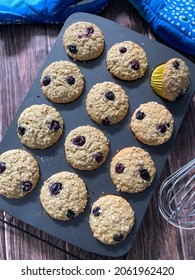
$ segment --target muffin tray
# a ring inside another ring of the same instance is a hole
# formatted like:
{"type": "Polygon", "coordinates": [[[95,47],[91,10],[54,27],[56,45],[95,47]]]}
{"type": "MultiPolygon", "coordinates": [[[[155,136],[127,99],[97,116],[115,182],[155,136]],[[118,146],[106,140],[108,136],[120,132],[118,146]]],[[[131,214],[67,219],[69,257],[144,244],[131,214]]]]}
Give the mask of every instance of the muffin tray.
{"type": "Polygon", "coordinates": [[[195,79],[191,79],[190,86],[186,95],[181,99],[172,103],[164,100],[157,96],[152,90],[150,86],[150,76],[153,68],[159,64],[168,60],[174,57],[183,59],[189,67],[191,77],[195,76],[195,68],[193,63],[175,51],[165,46],[131,30],[109,20],[93,15],[82,13],[76,13],[69,17],[63,27],[53,47],[25,99],[5,135],[0,146],[0,154],[11,149],[22,148],[30,152],[38,161],[40,168],[40,178],[37,186],[31,193],[20,199],[14,200],[9,200],[0,196],[0,208],[14,217],[46,232],[71,244],[88,251],[103,255],[114,257],[122,256],[129,251],[135,238],[146,210],[167,158],[189,105],[195,89],[195,79]],[[66,222],[55,220],[46,214],[40,203],[39,199],[40,189],[46,179],[55,173],[65,171],[76,172],[85,182],[87,186],[89,194],[89,198],[87,206],[84,212],[74,219],[66,222]],[[135,212],[136,220],[133,229],[126,239],[120,243],[115,245],[104,245],[94,238],[89,226],[88,221],[91,206],[94,201],[104,194],[117,194],[127,199],[131,204],[135,212]],[[135,146],[143,148],[149,152],[156,166],[157,173],[152,185],[141,193],[133,194],[121,193],[117,192],[115,187],[110,178],[109,168],[112,157],[117,153],[115,152],[127,146],[135,146]],[[55,107],[61,114],[65,123],[63,135],[58,142],[51,147],[43,150],[33,150],[22,145],[16,133],[17,120],[21,112],[26,108],[34,104],[44,104],[42,103],[55,107]],[[103,131],[110,141],[110,150],[109,155],[105,163],[97,169],[92,171],[80,171],[73,168],[69,165],[65,157],[64,150],[64,146],[65,138],[72,129],[78,126],[87,124],[91,125],[103,131]],[[171,139],[163,145],[152,147],[140,143],[134,136],[129,128],[130,118],[135,109],[142,103],[149,101],[155,101],[167,107],[173,115],[175,120],[175,129],[171,139]],[[81,96],[74,102],[67,104],[59,104],[53,103],[44,97],[40,88],[40,78],[43,71],[50,63],[59,60],[65,60],[75,62],[84,75],[85,81],[85,89],[81,96]],[[121,85],[129,97],[129,101],[130,105],[128,113],[124,120],[117,124],[111,126],[99,125],[92,121],[86,112],[85,105],[86,95],[94,84],[105,81],[112,81],[121,85]],[[79,21],[84,21],[86,18],[88,22],[95,23],[103,32],[105,39],[105,49],[99,58],[85,62],[74,61],[66,55],[62,42],[62,37],[66,28],[73,23],[79,21]],[[120,80],[112,76],[107,69],[106,64],[106,55],[109,48],[115,43],[124,41],[131,40],[143,47],[146,52],[148,60],[148,68],[144,77],[136,81],[129,82],[120,80]]]}

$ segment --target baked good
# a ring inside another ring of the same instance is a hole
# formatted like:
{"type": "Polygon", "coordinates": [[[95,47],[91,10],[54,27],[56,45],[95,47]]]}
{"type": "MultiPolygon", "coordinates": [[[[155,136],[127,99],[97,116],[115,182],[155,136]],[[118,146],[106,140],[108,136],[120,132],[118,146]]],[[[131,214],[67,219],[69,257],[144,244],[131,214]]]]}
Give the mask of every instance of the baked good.
{"type": "Polygon", "coordinates": [[[85,61],[97,58],[103,52],[104,48],[104,36],[102,32],[98,26],[93,23],[89,22],[82,21],[71,24],[65,31],[63,37],[63,45],[67,54],[71,57],[76,60],[83,61],[85,61]]]}
{"type": "Polygon", "coordinates": [[[39,179],[39,166],[37,160],[28,152],[24,150],[20,149],[13,149],[4,152],[0,156],[0,195],[4,196],[10,199],[16,199],[21,198],[28,194],[35,188],[39,179]]]}
{"type": "Polygon", "coordinates": [[[41,84],[41,89],[45,96],[53,102],[58,103],[67,103],[71,102],[75,100],[82,94],[84,87],[84,77],[81,71],[77,66],[78,65],[68,61],[60,61],[56,61],[47,66],[45,70],[43,71],[40,82],[41,84]]]}
{"type": "Polygon", "coordinates": [[[136,193],[142,191],[151,185],[155,176],[156,170],[155,165],[149,153],[141,148],[132,146],[133,147],[126,147],[119,151],[112,159],[110,166],[110,175],[112,180],[115,185],[117,190],[120,191],[130,193],[136,193]]]}
{"type": "Polygon", "coordinates": [[[104,124],[109,125],[115,124],[121,121],[126,115],[128,111],[129,106],[128,97],[125,92],[119,84],[107,81],[109,82],[98,83],[93,86],[89,92],[86,99],[86,109],[91,119],[100,124],[104,124]]]}
{"type": "Polygon", "coordinates": [[[179,99],[186,93],[190,83],[190,75],[188,67],[183,60],[182,60],[178,58],[173,58],[164,63],[163,63],[157,66],[153,71],[151,75],[151,86],[155,93],[161,97],[170,101],[175,101],[179,99]]]}
{"type": "Polygon", "coordinates": [[[92,170],[97,168],[101,166],[105,161],[107,157],[109,150],[109,142],[107,138],[101,130],[91,126],[88,125],[84,126],[80,126],[76,128],[71,131],[66,138],[65,143],[65,153],[67,161],[75,168],[82,170],[92,170]]]}
{"type": "Polygon", "coordinates": [[[130,127],[136,138],[143,143],[151,146],[155,146],[160,145],[168,141],[171,137],[173,133],[174,129],[174,120],[173,116],[169,110],[164,106],[156,102],[151,101],[140,105],[134,112],[131,118],[130,127]]]}
{"type": "Polygon", "coordinates": [[[58,141],[63,131],[63,120],[59,112],[54,108],[45,104],[38,105],[36,104],[25,109],[20,115],[18,119],[17,128],[17,133],[22,143],[27,146],[33,149],[44,149],[51,146],[58,141]]]}
{"type": "Polygon", "coordinates": [[[101,197],[93,203],[89,219],[89,224],[95,238],[96,238],[101,242],[109,245],[116,244],[124,240],[130,232],[134,224],[135,218],[135,214],[132,207],[129,202],[123,198],[117,195],[106,195],[101,197]]]}
{"type": "Polygon", "coordinates": [[[118,78],[123,80],[130,81],[136,80],[144,76],[145,73],[148,65],[147,58],[146,54],[143,48],[137,44],[131,41],[123,41],[125,42],[120,42],[113,45],[108,51],[106,59],[107,65],[107,67],[111,74],[118,78]]]}
{"type": "Polygon", "coordinates": [[[83,212],[87,203],[88,196],[86,186],[83,180],[76,174],[71,172],[63,171],[53,175],[45,181],[41,189],[40,196],[40,201],[42,205],[45,210],[52,218],[60,220],[65,221],[72,219],[76,217],[83,212]]]}

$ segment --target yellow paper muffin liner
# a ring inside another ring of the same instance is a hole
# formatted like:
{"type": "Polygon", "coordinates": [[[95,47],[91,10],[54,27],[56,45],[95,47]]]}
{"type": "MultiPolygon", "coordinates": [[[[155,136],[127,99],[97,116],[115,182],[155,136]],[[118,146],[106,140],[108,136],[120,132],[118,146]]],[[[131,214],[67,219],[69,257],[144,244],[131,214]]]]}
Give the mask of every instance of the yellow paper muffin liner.
{"type": "Polygon", "coordinates": [[[161,97],[164,97],[162,85],[162,75],[164,70],[165,64],[166,63],[164,63],[160,65],[155,68],[152,73],[151,77],[151,81],[150,81],[152,89],[156,92],[155,93],[161,97]]]}

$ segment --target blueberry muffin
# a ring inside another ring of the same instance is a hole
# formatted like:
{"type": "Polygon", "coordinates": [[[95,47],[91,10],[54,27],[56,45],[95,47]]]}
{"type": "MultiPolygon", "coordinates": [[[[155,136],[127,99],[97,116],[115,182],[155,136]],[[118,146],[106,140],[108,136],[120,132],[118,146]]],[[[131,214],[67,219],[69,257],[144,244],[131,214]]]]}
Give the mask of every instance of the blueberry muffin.
{"type": "Polygon", "coordinates": [[[156,102],[149,102],[140,105],[134,112],[131,118],[130,127],[136,138],[143,143],[151,146],[155,146],[160,145],[168,141],[171,137],[173,133],[174,129],[174,119],[172,115],[168,109],[164,106],[156,102]]]}
{"type": "Polygon", "coordinates": [[[41,82],[41,89],[44,95],[53,102],[58,103],[67,103],[71,102],[75,100],[82,94],[84,87],[84,77],[77,65],[71,62],[65,61],[57,61],[52,63],[44,70],[42,74],[40,84],[41,82]]]}
{"type": "Polygon", "coordinates": [[[143,48],[137,44],[131,41],[125,41],[123,42],[117,43],[112,46],[108,51],[106,60],[107,64],[107,67],[111,74],[116,77],[123,80],[130,81],[136,80],[144,76],[148,65],[147,57],[145,52],[143,48]]]}
{"type": "Polygon", "coordinates": [[[20,149],[12,149],[14,150],[9,150],[0,155],[0,195],[4,196],[10,199],[15,199],[22,198],[33,190],[36,186],[39,179],[39,167],[38,163],[34,157],[28,152],[20,149]]]}
{"type": "Polygon", "coordinates": [[[40,198],[41,203],[46,212],[53,218],[59,220],[65,221],[70,220],[76,217],[83,212],[86,206],[88,197],[87,190],[86,186],[84,182],[77,174],[70,172],[63,171],[53,175],[45,181],[41,189],[40,198]]]}
{"type": "Polygon", "coordinates": [[[98,27],[94,24],[89,22],[81,21],[83,22],[78,22],[74,23],[65,30],[63,37],[63,45],[67,54],[71,57],[76,60],[83,61],[94,59],[100,56],[104,49],[104,36],[102,32],[99,27],[98,27]]]}
{"type": "Polygon", "coordinates": [[[153,71],[151,77],[151,86],[155,93],[161,97],[169,101],[175,101],[179,99],[186,93],[190,83],[190,75],[189,70],[187,66],[184,61],[178,58],[173,58],[168,61],[167,62],[157,66],[153,71]]]}
{"type": "Polygon", "coordinates": [[[123,198],[119,196],[115,195],[106,195],[101,197],[93,203],[89,219],[89,224],[95,238],[96,238],[101,242],[108,245],[113,245],[119,243],[125,239],[132,229],[135,221],[135,214],[129,202],[123,198]]]}
{"type": "Polygon", "coordinates": [[[96,169],[102,165],[106,160],[109,150],[109,142],[107,138],[101,130],[91,126],[87,125],[85,126],[80,126],[74,129],[70,132],[66,138],[65,143],[65,153],[67,161],[75,168],[81,170],[91,170],[96,169]]]}
{"type": "Polygon", "coordinates": [[[141,192],[142,191],[151,185],[155,176],[156,170],[155,165],[149,153],[142,149],[138,147],[126,147],[119,151],[112,159],[110,166],[110,175],[112,180],[115,185],[117,190],[122,192],[133,193],[141,192]]]}
{"type": "Polygon", "coordinates": [[[117,123],[124,119],[128,111],[129,106],[128,97],[125,92],[120,86],[115,83],[111,82],[104,82],[95,84],[89,92],[86,99],[86,109],[91,119],[100,124],[112,125],[117,123]]]}
{"type": "Polygon", "coordinates": [[[39,105],[33,105],[27,108],[23,111],[18,119],[17,128],[17,133],[22,143],[27,146],[33,149],[44,149],[51,146],[58,141],[63,131],[63,120],[59,112],[54,108],[44,104],[39,105]]]}

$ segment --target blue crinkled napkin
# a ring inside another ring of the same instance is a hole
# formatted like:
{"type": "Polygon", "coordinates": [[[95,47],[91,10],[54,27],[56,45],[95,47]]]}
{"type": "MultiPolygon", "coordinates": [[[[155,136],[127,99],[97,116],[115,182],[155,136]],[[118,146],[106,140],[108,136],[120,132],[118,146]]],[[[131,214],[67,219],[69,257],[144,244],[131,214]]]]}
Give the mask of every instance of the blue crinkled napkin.
{"type": "Polygon", "coordinates": [[[128,0],[138,11],[144,18],[150,26],[153,31],[164,41],[168,43],[171,46],[186,53],[190,54],[195,55],[195,0],[133,0],[128,0]]]}
{"type": "Polygon", "coordinates": [[[98,14],[103,10],[110,0],[85,0],[81,1],[77,0],[23,0],[25,1],[19,0],[0,0],[0,24],[30,23],[52,23],[56,24],[60,23],[64,23],[68,16],[76,12],[86,12],[94,14],[98,14]]]}

